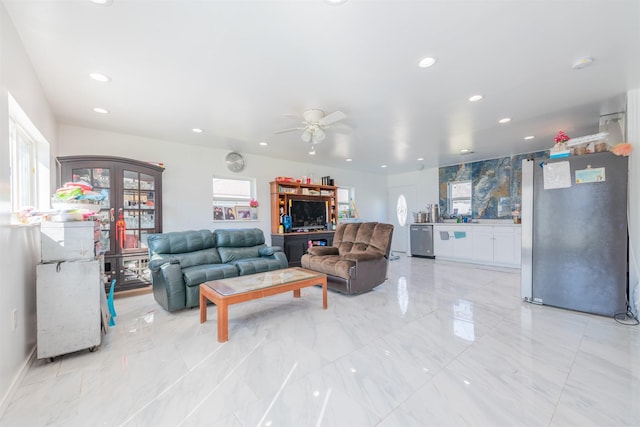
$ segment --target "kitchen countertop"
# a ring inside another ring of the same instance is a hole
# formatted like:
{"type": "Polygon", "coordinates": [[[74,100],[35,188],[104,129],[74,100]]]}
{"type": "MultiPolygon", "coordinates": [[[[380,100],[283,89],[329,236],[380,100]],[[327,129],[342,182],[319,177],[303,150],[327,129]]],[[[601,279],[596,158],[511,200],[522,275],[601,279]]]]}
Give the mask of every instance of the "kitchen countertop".
{"type": "Polygon", "coordinates": [[[446,220],[445,222],[439,223],[413,223],[410,225],[423,225],[446,226],[501,226],[520,227],[522,224],[516,224],[511,220],[479,220],[479,222],[469,223],[458,223],[453,220],[452,221],[446,220]]]}

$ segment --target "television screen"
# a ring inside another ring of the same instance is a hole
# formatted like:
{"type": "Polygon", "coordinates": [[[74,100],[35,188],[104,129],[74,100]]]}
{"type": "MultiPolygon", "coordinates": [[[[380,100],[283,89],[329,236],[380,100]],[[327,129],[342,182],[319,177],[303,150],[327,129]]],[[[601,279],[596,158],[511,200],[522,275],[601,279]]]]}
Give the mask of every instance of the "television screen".
{"type": "Polygon", "coordinates": [[[292,230],[301,229],[307,230],[314,229],[324,229],[327,222],[327,205],[325,201],[297,200],[291,200],[290,213],[292,220],[292,230]]]}

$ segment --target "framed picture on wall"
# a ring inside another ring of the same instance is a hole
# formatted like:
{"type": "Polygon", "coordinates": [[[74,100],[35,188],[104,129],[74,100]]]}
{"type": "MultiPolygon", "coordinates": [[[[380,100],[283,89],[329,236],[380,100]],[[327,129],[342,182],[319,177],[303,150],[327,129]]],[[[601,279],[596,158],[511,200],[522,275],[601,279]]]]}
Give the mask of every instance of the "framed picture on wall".
{"type": "Polygon", "coordinates": [[[235,207],[231,207],[227,206],[228,207],[224,207],[224,219],[227,220],[236,220],[236,212],[235,207]]]}
{"type": "Polygon", "coordinates": [[[241,220],[250,220],[251,218],[251,208],[248,206],[236,206],[236,219],[241,220]]]}
{"type": "Polygon", "coordinates": [[[225,208],[224,206],[214,205],[213,208],[213,220],[216,221],[221,221],[225,219],[225,208]]]}

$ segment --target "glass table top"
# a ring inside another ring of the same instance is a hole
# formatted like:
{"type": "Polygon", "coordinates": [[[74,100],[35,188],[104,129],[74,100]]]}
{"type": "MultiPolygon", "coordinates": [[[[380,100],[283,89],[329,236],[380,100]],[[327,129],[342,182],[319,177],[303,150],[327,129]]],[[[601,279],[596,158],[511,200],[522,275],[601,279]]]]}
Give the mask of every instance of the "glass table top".
{"type": "Polygon", "coordinates": [[[253,274],[214,281],[205,282],[206,285],[220,294],[225,296],[232,295],[289,283],[315,278],[324,277],[325,274],[300,268],[288,268],[260,273],[253,274]]]}

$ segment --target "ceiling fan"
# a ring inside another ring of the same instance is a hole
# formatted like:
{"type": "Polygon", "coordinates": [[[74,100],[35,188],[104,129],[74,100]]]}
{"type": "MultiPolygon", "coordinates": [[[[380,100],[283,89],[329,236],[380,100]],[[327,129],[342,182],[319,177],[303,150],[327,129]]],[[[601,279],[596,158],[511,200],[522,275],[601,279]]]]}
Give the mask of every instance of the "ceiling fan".
{"type": "Polygon", "coordinates": [[[329,114],[325,115],[324,111],[317,109],[310,109],[303,112],[303,119],[302,124],[305,126],[276,131],[275,134],[283,133],[302,130],[301,139],[305,142],[309,142],[312,144],[316,144],[322,142],[326,137],[325,129],[334,123],[335,123],[346,118],[346,115],[340,111],[336,111],[329,114]]]}

